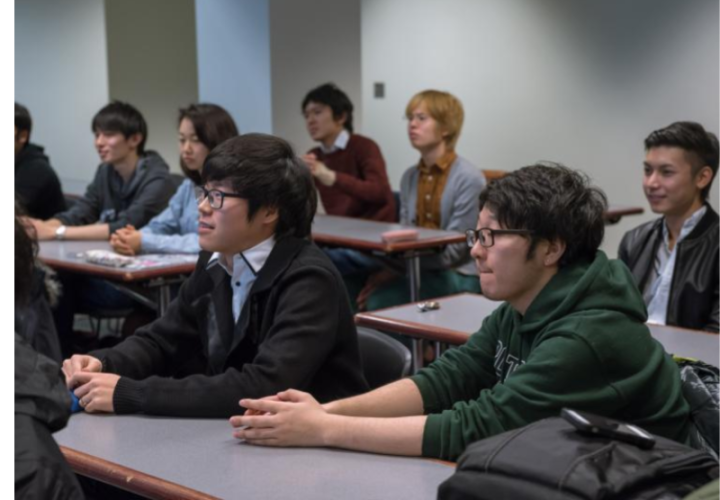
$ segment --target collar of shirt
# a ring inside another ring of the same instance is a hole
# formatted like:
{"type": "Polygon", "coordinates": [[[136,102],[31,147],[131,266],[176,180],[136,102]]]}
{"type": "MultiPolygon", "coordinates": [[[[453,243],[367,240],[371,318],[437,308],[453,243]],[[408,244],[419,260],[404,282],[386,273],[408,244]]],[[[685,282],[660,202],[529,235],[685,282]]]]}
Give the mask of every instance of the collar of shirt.
{"type": "Polygon", "coordinates": [[[437,160],[435,164],[427,167],[421,157],[418,167],[422,173],[426,173],[430,172],[433,167],[437,167],[443,172],[447,170],[453,163],[456,159],[458,155],[453,151],[449,151],[451,152],[447,152],[437,160]]]}
{"type": "Polygon", "coordinates": [[[275,237],[273,236],[249,249],[234,255],[232,265],[232,272],[227,265],[221,253],[215,252],[209,260],[206,268],[209,269],[218,263],[233,279],[239,278],[247,269],[254,278],[261,270],[275,245],[275,237]]]}
{"type": "MultiPolygon", "coordinates": [[[[685,220],[682,226],[680,234],[676,242],[676,245],[692,232],[693,229],[695,228],[707,211],[707,207],[704,205],[685,220]]],[[[669,250],[669,231],[665,222],[662,224],[663,238],[665,248],[669,250]]]]}
{"type": "Polygon", "coordinates": [[[321,142],[320,147],[323,153],[328,154],[332,153],[338,150],[343,150],[346,148],[350,138],[349,132],[344,128],[337,137],[333,145],[329,148],[326,148],[321,142]]]}
{"type": "Polygon", "coordinates": [[[207,269],[219,264],[231,278],[232,300],[232,310],[234,321],[237,322],[247,298],[260,270],[265,264],[275,244],[274,236],[265,240],[252,248],[240,253],[234,255],[232,263],[232,272],[229,268],[222,255],[216,252],[208,262],[207,269]]]}

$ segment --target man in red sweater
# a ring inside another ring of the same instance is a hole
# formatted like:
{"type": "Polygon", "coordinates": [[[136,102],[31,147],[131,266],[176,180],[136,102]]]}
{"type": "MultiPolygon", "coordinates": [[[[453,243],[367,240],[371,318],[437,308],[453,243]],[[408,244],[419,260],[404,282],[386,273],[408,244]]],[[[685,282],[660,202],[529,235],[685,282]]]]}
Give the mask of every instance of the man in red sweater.
{"type": "MultiPolygon", "coordinates": [[[[384,159],[377,144],[369,138],[353,133],[353,105],[345,93],[334,84],[328,83],[311,90],[302,101],[302,109],[309,135],[320,144],[303,157],[313,176],[327,214],[389,222],[396,222],[396,210],[394,197],[389,184],[384,159]]],[[[361,253],[344,249],[327,252],[344,276],[361,270],[366,271],[372,261],[361,253]]]]}

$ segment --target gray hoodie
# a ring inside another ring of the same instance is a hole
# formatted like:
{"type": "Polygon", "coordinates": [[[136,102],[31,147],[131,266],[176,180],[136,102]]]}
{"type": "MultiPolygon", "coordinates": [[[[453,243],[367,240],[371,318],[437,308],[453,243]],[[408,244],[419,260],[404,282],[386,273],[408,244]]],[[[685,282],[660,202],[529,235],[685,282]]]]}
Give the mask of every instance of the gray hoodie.
{"type": "Polygon", "coordinates": [[[174,191],[174,187],[171,180],[168,166],[158,154],[151,150],[141,157],[135,171],[126,184],[111,164],[105,163],[100,165],[84,196],[75,203],[70,209],[54,216],[66,225],[77,226],[98,223],[107,223],[111,233],[128,224],[140,228],[165,208],[174,191]]]}

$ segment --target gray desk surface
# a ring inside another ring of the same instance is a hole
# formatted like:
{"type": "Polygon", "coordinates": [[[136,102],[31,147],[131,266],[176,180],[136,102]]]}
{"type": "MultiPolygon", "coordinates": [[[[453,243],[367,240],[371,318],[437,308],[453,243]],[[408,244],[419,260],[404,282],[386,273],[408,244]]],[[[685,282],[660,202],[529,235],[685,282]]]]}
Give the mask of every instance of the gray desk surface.
{"type": "MultiPolygon", "coordinates": [[[[67,427],[53,436],[62,447],[81,452],[111,463],[98,463],[94,471],[83,470],[84,475],[112,474],[113,464],[154,476],[160,485],[174,483],[218,498],[271,499],[387,499],[410,498],[414,500],[435,499],[438,485],[454,472],[452,465],[431,460],[358,453],[331,449],[265,448],[242,444],[232,437],[230,424],[225,420],[205,419],[176,419],[135,416],[106,416],[81,414],[72,416],[67,427]]],[[[131,473],[126,477],[116,477],[115,486],[143,491],[131,473]]],[[[176,492],[170,498],[193,498],[176,492]]],[[[72,453],[67,453],[74,468],[72,453]]]]}
{"type": "MultiPolygon", "coordinates": [[[[410,304],[368,313],[360,313],[356,315],[356,323],[364,326],[456,345],[464,343],[469,335],[479,330],[483,319],[499,306],[500,302],[494,302],[480,295],[470,294],[461,294],[439,299],[440,309],[432,311],[420,312],[415,304],[410,304]]],[[[652,336],[664,346],[667,352],[681,356],[695,358],[720,367],[720,335],[668,326],[648,325],[652,336]]]]}
{"type": "Polygon", "coordinates": [[[434,248],[440,247],[452,243],[465,242],[465,235],[459,232],[427,229],[393,223],[388,223],[345,217],[325,215],[316,215],[312,228],[312,237],[317,243],[352,248],[360,250],[374,250],[389,253],[434,248]],[[381,236],[383,232],[400,229],[416,229],[419,233],[419,239],[412,241],[406,241],[391,243],[383,243],[381,236]]]}
{"type": "Polygon", "coordinates": [[[455,345],[464,343],[469,335],[479,330],[484,318],[488,316],[503,303],[490,300],[480,295],[466,293],[435,299],[440,305],[440,309],[421,312],[418,308],[416,303],[370,312],[358,313],[355,318],[357,324],[377,329],[455,345]]]}
{"type": "Polygon", "coordinates": [[[716,334],[693,330],[668,326],[656,325],[648,324],[652,336],[662,344],[668,353],[684,357],[690,357],[699,359],[715,366],[720,367],[720,337],[716,334]]]}
{"type": "Polygon", "coordinates": [[[115,268],[88,263],[77,254],[91,250],[112,250],[109,242],[102,240],[76,241],[40,241],[39,248],[39,258],[49,266],[59,270],[63,270],[92,275],[112,280],[129,282],[146,280],[161,277],[168,277],[192,272],[195,267],[195,263],[184,263],[155,266],[141,269],[133,269],[115,268]]]}

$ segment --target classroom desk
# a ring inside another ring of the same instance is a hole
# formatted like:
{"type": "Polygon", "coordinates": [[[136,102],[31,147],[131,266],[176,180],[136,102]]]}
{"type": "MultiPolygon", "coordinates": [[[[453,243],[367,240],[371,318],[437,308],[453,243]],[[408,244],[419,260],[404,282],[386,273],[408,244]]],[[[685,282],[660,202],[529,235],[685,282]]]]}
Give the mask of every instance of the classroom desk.
{"type": "Polygon", "coordinates": [[[605,213],[606,224],[616,224],[621,220],[623,216],[630,215],[636,215],[644,213],[644,209],[642,207],[638,207],[619,205],[609,205],[605,213]]]}
{"type": "Polygon", "coordinates": [[[318,500],[390,499],[407,498],[414,500],[436,499],[438,485],[454,473],[454,464],[426,459],[388,456],[318,448],[265,448],[243,444],[232,437],[230,424],[224,419],[179,419],[138,416],[91,415],[80,413],[72,416],[67,427],[53,435],[73,469],[77,473],[150,498],[195,499],[224,498],[318,500]]]}
{"type": "MultiPolygon", "coordinates": [[[[312,229],[312,237],[315,242],[322,245],[342,247],[363,251],[376,252],[388,255],[400,255],[406,259],[409,289],[411,301],[419,300],[421,287],[420,276],[420,262],[421,256],[441,251],[445,245],[454,243],[465,242],[466,238],[464,233],[453,231],[435,230],[403,225],[395,223],[388,223],[345,217],[318,214],[315,217],[312,229]],[[387,243],[383,242],[381,236],[383,232],[401,229],[416,229],[419,234],[418,240],[387,243]]],[[[422,344],[413,338],[413,351],[416,359],[421,359],[422,344]]]]}
{"type": "MultiPolygon", "coordinates": [[[[466,293],[438,299],[441,309],[421,312],[414,303],[371,312],[358,313],[355,318],[358,325],[429,340],[445,344],[456,345],[464,344],[470,335],[478,331],[484,318],[493,312],[502,303],[492,301],[480,295],[466,293]]],[[[720,335],[674,327],[648,324],[651,335],[662,344],[667,352],[680,356],[696,358],[716,366],[720,366],[720,335]]]]}
{"type": "Polygon", "coordinates": [[[420,282],[420,256],[440,251],[446,245],[456,243],[465,242],[466,238],[464,233],[454,231],[436,230],[421,228],[393,223],[388,223],[345,217],[318,214],[315,217],[312,229],[312,237],[315,242],[322,245],[350,248],[356,250],[378,252],[388,255],[401,254],[407,261],[408,275],[410,279],[410,287],[411,301],[419,300],[420,282]],[[383,242],[381,236],[383,232],[401,229],[416,229],[419,234],[418,240],[387,243],[383,242]]]}
{"type": "Polygon", "coordinates": [[[58,241],[53,240],[39,242],[39,258],[46,264],[56,270],[85,274],[109,280],[121,290],[152,309],[156,309],[159,316],[163,314],[171,299],[170,286],[182,280],[181,275],[192,273],[195,267],[195,263],[185,263],[149,267],[141,269],[135,269],[115,268],[89,263],[77,256],[79,253],[91,250],[112,250],[109,242],[104,240],[78,241],[58,241]],[[136,291],[135,286],[144,286],[157,291],[157,302],[152,301],[136,291]]]}

